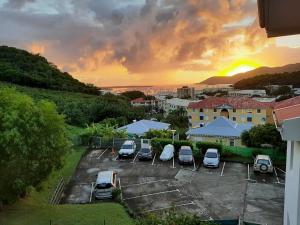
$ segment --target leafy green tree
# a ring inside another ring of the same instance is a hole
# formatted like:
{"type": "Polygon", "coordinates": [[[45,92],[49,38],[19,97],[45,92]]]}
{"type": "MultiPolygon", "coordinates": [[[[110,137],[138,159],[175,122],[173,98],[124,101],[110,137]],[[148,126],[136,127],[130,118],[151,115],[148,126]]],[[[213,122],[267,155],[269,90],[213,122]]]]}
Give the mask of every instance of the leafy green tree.
{"type": "Polygon", "coordinates": [[[179,134],[180,138],[182,139],[186,139],[186,137],[185,133],[187,132],[188,128],[188,123],[189,123],[187,114],[186,110],[179,108],[181,109],[171,111],[164,120],[164,122],[169,123],[171,124],[171,128],[176,130],[177,132],[175,133],[179,134]]]}
{"type": "Polygon", "coordinates": [[[67,136],[66,128],[63,116],[59,115],[54,104],[44,101],[40,101],[36,103],[29,97],[19,93],[12,89],[2,88],[0,90],[0,181],[0,202],[8,203],[16,200],[21,196],[25,196],[27,187],[32,186],[37,186],[41,181],[45,179],[54,168],[59,168],[62,164],[62,157],[69,148],[69,142],[67,136]]]}
{"type": "Polygon", "coordinates": [[[268,144],[281,149],[285,149],[285,143],[286,142],[282,141],[281,136],[279,132],[273,124],[267,124],[265,125],[258,125],[253,127],[248,131],[243,132],[241,136],[242,142],[249,147],[260,147],[265,144],[268,144]]]}
{"type": "Polygon", "coordinates": [[[122,93],[121,94],[121,95],[129,99],[129,100],[133,100],[138,98],[142,98],[140,97],[144,98],[146,97],[144,93],[140,91],[127,91],[122,93]]]}
{"type": "Polygon", "coordinates": [[[116,127],[108,125],[109,124],[94,123],[89,126],[88,125],[84,131],[83,130],[82,136],[87,137],[89,138],[94,136],[99,137],[107,137],[114,138],[112,137],[119,138],[123,138],[127,137],[126,131],[114,129],[116,128],[116,127]]]}
{"type": "Polygon", "coordinates": [[[172,138],[172,134],[173,135],[171,131],[169,130],[149,130],[146,134],[145,138],[146,137],[148,139],[156,138],[160,138],[167,139],[172,138]]]}

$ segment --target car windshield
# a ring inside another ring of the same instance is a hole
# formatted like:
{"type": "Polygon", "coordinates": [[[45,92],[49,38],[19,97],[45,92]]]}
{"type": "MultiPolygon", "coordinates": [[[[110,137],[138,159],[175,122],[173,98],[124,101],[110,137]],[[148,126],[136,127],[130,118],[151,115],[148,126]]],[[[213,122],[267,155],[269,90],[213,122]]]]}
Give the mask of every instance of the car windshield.
{"type": "Polygon", "coordinates": [[[131,145],[124,145],[123,144],[122,149],[133,149],[133,146],[131,145]]]}
{"type": "Polygon", "coordinates": [[[205,155],[206,158],[217,158],[217,153],[211,152],[207,152],[205,155]]]}
{"type": "Polygon", "coordinates": [[[263,159],[258,159],[257,164],[261,164],[270,165],[270,164],[269,160],[263,159]]]}
{"type": "Polygon", "coordinates": [[[113,187],[112,186],[112,184],[110,183],[100,183],[96,185],[96,189],[105,189],[113,187]]]}
{"type": "Polygon", "coordinates": [[[142,153],[149,153],[150,151],[150,149],[146,148],[144,148],[139,151],[142,153]]]}
{"type": "Polygon", "coordinates": [[[191,150],[187,149],[182,149],[180,152],[181,155],[192,155],[192,154],[191,150]]]}

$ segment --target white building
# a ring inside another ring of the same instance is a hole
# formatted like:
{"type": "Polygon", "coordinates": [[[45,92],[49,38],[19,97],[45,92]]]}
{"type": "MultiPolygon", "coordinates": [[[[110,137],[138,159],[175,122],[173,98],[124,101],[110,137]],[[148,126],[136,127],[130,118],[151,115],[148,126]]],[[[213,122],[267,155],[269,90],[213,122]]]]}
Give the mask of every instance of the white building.
{"type": "Polygon", "coordinates": [[[267,95],[265,90],[231,90],[233,91],[229,91],[228,94],[230,96],[234,96],[243,97],[243,96],[247,97],[258,96],[263,97],[267,95]]]}
{"type": "Polygon", "coordinates": [[[287,159],[286,168],[285,191],[284,220],[284,225],[300,225],[300,97],[296,97],[282,102],[279,106],[275,108],[274,113],[274,120],[278,129],[281,133],[282,139],[287,141],[287,159]]]}
{"type": "Polygon", "coordinates": [[[132,106],[138,106],[136,107],[140,106],[149,107],[153,107],[157,106],[157,100],[147,100],[143,98],[138,98],[131,101],[131,103],[132,106]]]}
{"type": "Polygon", "coordinates": [[[186,86],[184,86],[182,87],[177,89],[177,96],[178,98],[187,99],[187,98],[191,99],[195,99],[195,88],[186,86]]]}
{"type": "Polygon", "coordinates": [[[197,102],[199,102],[199,100],[190,100],[177,98],[173,98],[171,99],[166,99],[164,102],[163,108],[166,113],[167,114],[174,110],[183,109],[187,111],[187,107],[188,107],[190,103],[197,102]]]}

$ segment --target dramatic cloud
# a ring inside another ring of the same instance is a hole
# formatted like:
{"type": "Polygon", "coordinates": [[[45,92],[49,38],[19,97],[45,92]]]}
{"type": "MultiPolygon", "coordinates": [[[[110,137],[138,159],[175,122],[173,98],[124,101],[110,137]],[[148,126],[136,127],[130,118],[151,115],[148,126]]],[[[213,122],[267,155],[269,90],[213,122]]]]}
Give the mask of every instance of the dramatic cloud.
{"type": "Polygon", "coordinates": [[[162,83],[186,82],[188,78],[178,79],[178,76],[190,75],[190,82],[202,79],[221,70],[227,64],[239,59],[254,56],[270,46],[276,48],[272,40],[267,40],[264,31],[258,27],[256,1],[252,0],[131,0],[78,0],[51,1],[51,5],[41,0],[25,0],[19,1],[12,0],[5,2],[0,10],[0,29],[5,32],[0,32],[0,44],[12,45],[25,48],[33,52],[40,52],[63,69],[73,73],[82,80],[99,84],[127,84],[133,81],[137,83],[141,82],[158,83],[163,79],[162,83]],[[149,77],[156,79],[150,81],[149,77]]]}

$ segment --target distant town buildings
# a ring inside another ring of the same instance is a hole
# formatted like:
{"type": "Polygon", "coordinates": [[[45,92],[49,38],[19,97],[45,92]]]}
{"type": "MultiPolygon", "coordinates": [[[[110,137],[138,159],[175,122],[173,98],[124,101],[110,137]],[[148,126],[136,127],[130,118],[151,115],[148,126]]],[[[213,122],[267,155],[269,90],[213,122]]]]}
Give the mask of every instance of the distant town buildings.
{"type": "Polygon", "coordinates": [[[168,114],[172,111],[180,109],[187,111],[189,104],[194,103],[199,101],[191,100],[176,98],[172,98],[170,99],[165,99],[165,101],[163,103],[163,110],[164,110],[166,114],[168,114]]]}
{"type": "Polygon", "coordinates": [[[154,99],[155,100],[148,100],[141,97],[142,98],[136,98],[138,99],[131,100],[131,105],[134,106],[140,106],[149,107],[153,107],[157,106],[158,102],[158,101],[154,99]]]}
{"type": "Polygon", "coordinates": [[[253,125],[250,123],[244,124],[246,123],[240,124],[239,124],[221,116],[222,117],[219,117],[215,120],[202,127],[192,128],[186,133],[189,140],[193,141],[197,141],[212,142],[219,143],[228,146],[242,146],[241,135],[243,131],[251,129],[253,125]]]}
{"type": "Polygon", "coordinates": [[[263,97],[267,96],[266,91],[264,90],[232,90],[228,92],[228,96],[237,97],[263,97]]]}
{"type": "Polygon", "coordinates": [[[189,127],[193,128],[198,127],[202,127],[211,122],[222,116],[235,122],[239,124],[251,123],[254,125],[264,124],[269,123],[273,123],[272,112],[275,102],[260,102],[248,97],[211,97],[195,103],[190,103],[188,107],[189,127]]]}
{"type": "Polygon", "coordinates": [[[184,86],[182,87],[177,89],[177,96],[178,98],[187,99],[194,99],[195,97],[195,88],[186,86],[184,86]]]}

